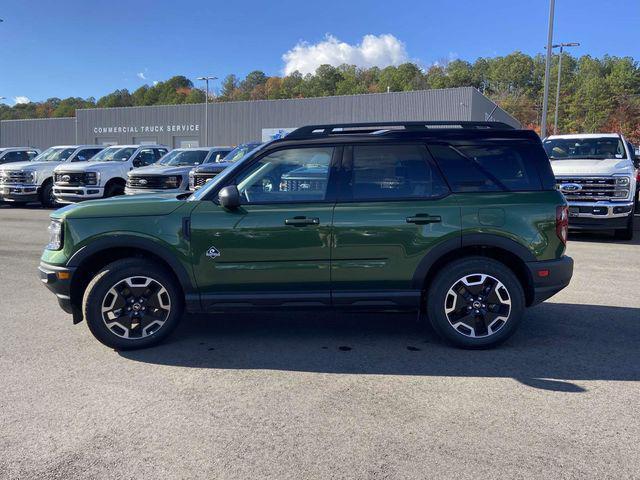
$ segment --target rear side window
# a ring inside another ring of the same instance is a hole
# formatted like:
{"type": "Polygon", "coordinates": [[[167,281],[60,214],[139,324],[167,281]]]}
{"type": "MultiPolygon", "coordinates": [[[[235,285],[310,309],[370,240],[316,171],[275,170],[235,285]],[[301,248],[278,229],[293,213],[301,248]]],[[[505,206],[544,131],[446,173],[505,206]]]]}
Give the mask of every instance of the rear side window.
{"type": "Polygon", "coordinates": [[[536,150],[525,144],[478,144],[476,145],[429,145],[431,150],[453,191],[458,193],[496,191],[536,191],[543,190],[535,158],[536,150]]]}
{"type": "Polygon", "coordinates": [[[353,149],[353,156],[351,185],[352,199],[356,201],[365,200],[393,200],[430,198],[443,196],[448,193],[448,188],[436,169],[430,164],[427,148],[423,145],[365,145],[361,146],[355,145],[353,149]]]}

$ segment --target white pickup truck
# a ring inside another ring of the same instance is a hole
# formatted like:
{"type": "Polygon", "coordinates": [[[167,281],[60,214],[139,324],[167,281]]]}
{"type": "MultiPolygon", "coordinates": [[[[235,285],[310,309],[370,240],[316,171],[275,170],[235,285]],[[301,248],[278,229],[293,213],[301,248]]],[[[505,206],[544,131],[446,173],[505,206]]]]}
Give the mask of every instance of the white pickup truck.
{"type": "Polygon", "coordinates": [[[168,152],[168,148],[161,145],[118,145],[105,148],[88,162],[81,164],[61,165],[54,170],[54,183],[53,190],[56,201],[64,204],[75,203],[83,200],[104,198],[124,194],[126,181],[128,173],[132,169],[153,164],[168,152]]]}
{"type": "Polygon", "coordinates": [[[0,167],[0,196],[7,202],[15,206],[23,205],[29,202],[39,202],[46,207],[52,207],[56,203],[53,194],[53,172],[55,167],[62,164],[76,165],[76,162],[83,162],[89,159],[105,147],[93,145],[68,145],[50,147],[40,154],[28,161],[9,163],[0,167]]]}
{"type": "Polygon", "coordinates": [[[569,204],[569,229],[600,230],[610,229],[615,231],[616,238],[627,240],[633,239],[635,203],[638,193],[638,184],[637,179],[640,166],[632,145],[619,134],[606,134],[578,134],[549,136],[542,142],[546,151],[556,178],[558,189],[563,193],[569,204]]]}

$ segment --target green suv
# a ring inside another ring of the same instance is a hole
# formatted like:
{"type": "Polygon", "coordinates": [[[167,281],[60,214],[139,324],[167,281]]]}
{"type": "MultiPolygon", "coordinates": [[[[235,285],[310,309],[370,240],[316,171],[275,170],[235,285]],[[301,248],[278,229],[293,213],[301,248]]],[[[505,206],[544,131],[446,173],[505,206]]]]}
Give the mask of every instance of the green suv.
{"type": "Polygon", "coordinates": [[[496,122],[396,122],[388,123],[307,126],[253,150],[194,194],[157,194],[89,201],[61,209],[51,214],[50,241],[41,258],[40,277],[77,324],[84,318],[98,341],[120,350],[156,345],[174,329],[184,312],[207,313],[243,310],[336,308],[419,312],[447,342],[466,348],[487,348],[506,340],[516,329],[527,307],[540,303],[569,284],[574,261],[564,255],[568,228],[567,203],[555,187],[554,176],[539,137],[532,131],[517,130],[496,122]]]}

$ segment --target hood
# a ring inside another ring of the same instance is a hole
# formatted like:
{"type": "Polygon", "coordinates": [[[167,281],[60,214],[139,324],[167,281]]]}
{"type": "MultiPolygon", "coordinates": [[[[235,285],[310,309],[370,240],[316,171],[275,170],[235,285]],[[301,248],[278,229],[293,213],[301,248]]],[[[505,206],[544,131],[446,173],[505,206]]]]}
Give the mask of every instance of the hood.
{"type": "Polygon", "coordinates": [[[46,169],[50,169],[53,170],[60,162],[35,162],[27,161],[25,162],[20,162],[10,163],[3,166],[0,170],[9,171],[34,171],[46,169]]]}
{"type": "Polygon", "coordinates": [[[596,175],[633,174],[634,170],[633,164],[627,159],[572,159],[570,160],[552,160],[551,164],[553,171],[556,176],[587,175],[596,175]]]}
{"type": "Polygon", "coordinates": [[[106,199],[90,200],[64,207],[52,213],[51,218],[64,219],[76,219],[133,216],[160,216],[170,214],[187,202],[177,199],[184,196],[184,192],[179,194],[146,194],[131,196],[119,196],[106,199]]]}
{"type": "Polygon", "coordinates": [[[129,162],[119,162],[115,161],[111,162],[97,162],[85,161],[83,162],[76,162],[59,164],[55,171],[73,172],[96,171],[114,170],[129,169],[129,162]]]}
{"type": "Polygon", "coordinates": [[[188,174],[190,170],[194,168],[194,165],[180,166],[171,166],[151,165],[144,167],[136,168],[130,171],[128,175],[184,175],[188,174]]]}
{"type": "Polygon", "coordinates": [[[194,173],[218,173],[222,171],[226,168],[234,164],[234,162],[215,162],[213,163],[209,163],[198,166],[193,169],[194,173]]]}

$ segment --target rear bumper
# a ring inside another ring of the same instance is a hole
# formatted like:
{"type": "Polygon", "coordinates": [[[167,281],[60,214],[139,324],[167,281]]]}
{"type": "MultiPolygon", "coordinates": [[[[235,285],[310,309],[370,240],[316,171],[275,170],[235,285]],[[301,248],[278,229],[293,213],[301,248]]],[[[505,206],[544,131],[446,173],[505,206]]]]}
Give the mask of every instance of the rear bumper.
{"type": "Polygon", "coordinates": [[[72,314],[75,312],[71,302],[70,293],[70,286],[75,269],[72,268],[56,266],[41,262],[38,268],[40,279],[45,285],[56,297],[61,308],[66,312],[72,314]]]}
{"type": "Polygon", "coordinates": [[[564,256],[559,259],[547,261],[531,262],[526,263],[530,275],[531,283],[533,287],[533,296],[530,302],[530,306],[535,305],[544,301],[551,297],[569,285],[573,272],[573,267],[574,263],[572,257],[564,256]]]}

